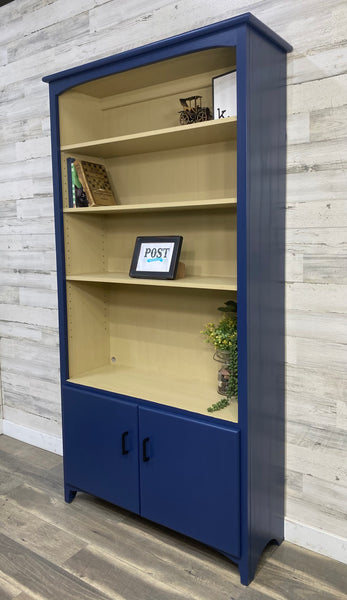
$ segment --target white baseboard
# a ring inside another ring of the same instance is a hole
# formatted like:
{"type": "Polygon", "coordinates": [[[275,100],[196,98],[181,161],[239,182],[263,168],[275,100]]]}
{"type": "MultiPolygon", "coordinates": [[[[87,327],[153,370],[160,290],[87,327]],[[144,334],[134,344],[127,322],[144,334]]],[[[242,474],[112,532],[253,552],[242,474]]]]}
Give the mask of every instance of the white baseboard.
{"type": "Polygon", "coordinates": [[[3,432],[3,419],[0,419],[0,436],[3,432]]]}
{"type": "Polygon", "coordinates": [[[290,542],[343,563],[347,564],[347,539],[307,525],[289,519],[285,519],[285,537],[286,541],[290,542]]]}
{"type": "Polygon", "coordinates": [[[62,445],[62,439],[59,437],[26,427],[3,419],[2,422],[2,433],[11,437],[45,450],[61,455],[63,454],[62,445]]]}

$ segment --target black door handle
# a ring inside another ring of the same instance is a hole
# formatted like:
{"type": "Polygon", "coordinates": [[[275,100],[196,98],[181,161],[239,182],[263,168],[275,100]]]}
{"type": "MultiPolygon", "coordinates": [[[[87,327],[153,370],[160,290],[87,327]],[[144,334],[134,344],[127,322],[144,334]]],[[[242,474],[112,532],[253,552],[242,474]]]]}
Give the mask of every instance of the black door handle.
{"type": "Polygon", "coordinates": [[[130,450],[126,449],[126,439],[129,433],[128,431],[124,431],[122,435],[122,455],[125,455],[129,453],[129,451],[130,450]]]}
{"type": "Polygon", "coordinates": [[[147,446],[149,442],[150,437],[147,437],[143,439],[143,460],[144,462],[148,462],[149,461],[149,457],[147,453],[147,446]]]}

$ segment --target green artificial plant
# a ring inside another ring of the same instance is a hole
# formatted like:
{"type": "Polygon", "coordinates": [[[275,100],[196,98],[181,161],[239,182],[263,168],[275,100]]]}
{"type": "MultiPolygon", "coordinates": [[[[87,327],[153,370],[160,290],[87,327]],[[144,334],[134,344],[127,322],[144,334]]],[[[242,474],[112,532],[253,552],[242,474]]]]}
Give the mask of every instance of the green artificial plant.
{"type": "Polygon", "coordinates": [[[211,412],[220,410],[229,404],[232,397],[238,396],[238,359],[237,336],[237,304],[234,300],[229,300],[222,306],[217,309],[225,314],[218,324],[208,323],[201,332],[206,337],[206,342],[214,346],[217,351],[222,351],[228,353],[228,366],[229,376],[226,397],[206,409],[211,412]]]}

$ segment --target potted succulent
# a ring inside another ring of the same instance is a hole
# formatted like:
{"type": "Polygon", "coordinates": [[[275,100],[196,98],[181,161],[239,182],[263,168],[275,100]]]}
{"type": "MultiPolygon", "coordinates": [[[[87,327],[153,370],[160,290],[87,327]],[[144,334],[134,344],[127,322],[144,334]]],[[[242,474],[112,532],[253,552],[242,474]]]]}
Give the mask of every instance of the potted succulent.
{"type": "Polygon", "coordinates": [[[218,411],[228,405],[233,397],[237,397],[238,391],[238,364],[237,341],[237,303],[232,300],[228,300],[223,306],[218,308],[224,315],[218,324],[208,323],[201,332],[206,337],[206,342],[214,346],[215,352],[213,357],[217,362],[221,363],[218,373],[218,385],[217,389],[218,393],[225,397],[219,401],[206,409],[210,412],[218,411]]]}

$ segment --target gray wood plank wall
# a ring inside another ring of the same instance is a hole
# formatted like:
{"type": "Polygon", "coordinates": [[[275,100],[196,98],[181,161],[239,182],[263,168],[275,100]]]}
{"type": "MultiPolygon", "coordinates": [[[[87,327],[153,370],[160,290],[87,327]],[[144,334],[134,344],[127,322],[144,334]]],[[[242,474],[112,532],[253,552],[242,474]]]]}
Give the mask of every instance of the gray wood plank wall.
{"type": "Polygon", "coordinates": [[[123,2],[115,0],[16,0],[0,9],[0,343],[3,419],[43,434],[60,437],[60,420],[57,315],[49,122],[48,87],[40,81],[42,76],[242,13],[250,11],[293,45],[294,50],[288,59],[288,79],[287,284],[287,520],[342,538],[347,544],[347,267],[347,41],[347,5],[345,0],[306,0],[300,3],[289,0],[218,0],[160,0],[123,2]]]}

